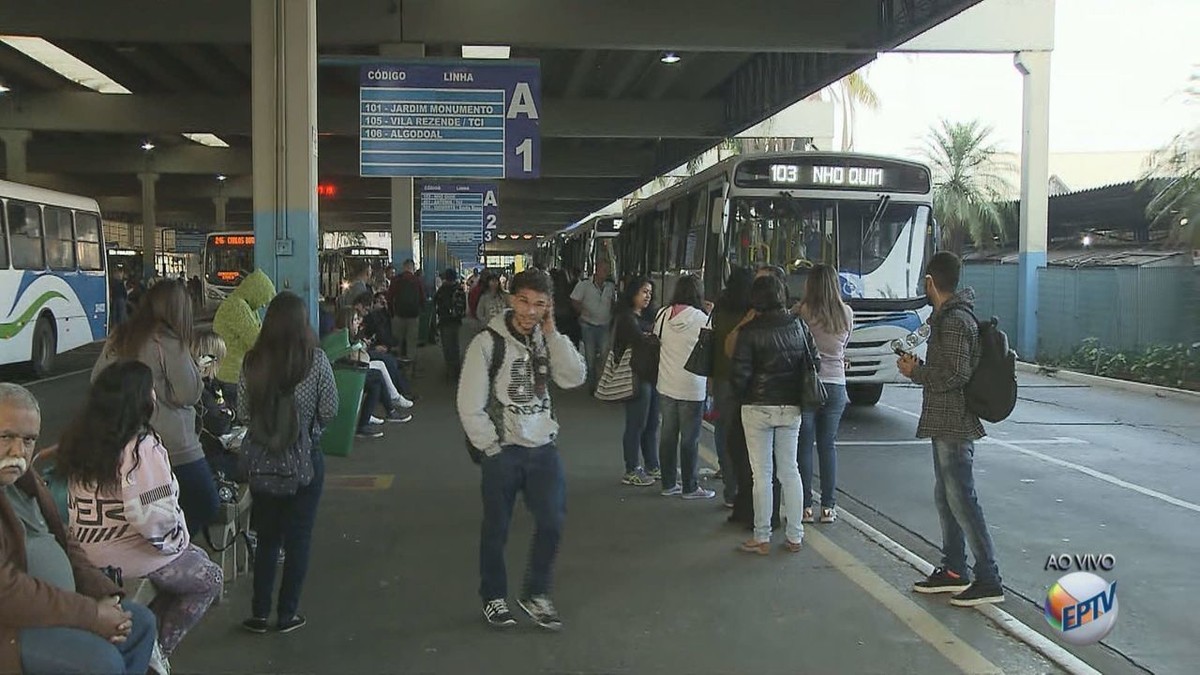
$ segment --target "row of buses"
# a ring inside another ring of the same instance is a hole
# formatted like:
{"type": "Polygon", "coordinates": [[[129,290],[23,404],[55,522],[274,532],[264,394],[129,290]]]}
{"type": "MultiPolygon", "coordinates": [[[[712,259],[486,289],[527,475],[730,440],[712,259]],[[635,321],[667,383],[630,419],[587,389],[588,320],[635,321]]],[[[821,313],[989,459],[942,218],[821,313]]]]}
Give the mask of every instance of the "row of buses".
{"type": "Polygon", "coordinates": [[[877,404],[884,384],[900,381],[891,342],[899,339],[908,350],[923,356],[931,310],[923,289],[923,267],[936,248],[936,229],[932,214],[932,188],[929,168],[914,162],[859,154],[805,152],[744,155],[726,159],[670,188],[626,208],[620,215],[597,216],[558,234],[539,250],[538,261],[546,267],[563,266],[590,271],[598,259],[608,259],[619,278],[636,273],[649,276],[656,282],[656,298],[669,298],[679,276],[689,274],[702,278],[708,299],[717,298],[732,267],[773,265],[785,269],[790,297],[801,299],[808,269],[821,262],[837,268],[844,298],[855,311],[855,323],[847,351],[851,366],[847,369],[848,394],[854,404],[877,404]]]}
{"type": "MultiPolygon", "coordinates": [[[[108,337],[109,274],[141,273],[141,253],[133,249],[106,248],[100,209],[96,200],[0,180],[0,365],[27,363],[39,378],[49,373],[57,355],[108,337]]],[[[248,231],[209,233],[202,254],[204,299],[210,308],[221,302],[254,267],[254,233],[248,231]]],[[[324,298],[338,295],[348,275],[364,261],[380,268],[390,260],[387,249],[368,247],[348,247],[320,253],[320,288],[324,298]]]]}

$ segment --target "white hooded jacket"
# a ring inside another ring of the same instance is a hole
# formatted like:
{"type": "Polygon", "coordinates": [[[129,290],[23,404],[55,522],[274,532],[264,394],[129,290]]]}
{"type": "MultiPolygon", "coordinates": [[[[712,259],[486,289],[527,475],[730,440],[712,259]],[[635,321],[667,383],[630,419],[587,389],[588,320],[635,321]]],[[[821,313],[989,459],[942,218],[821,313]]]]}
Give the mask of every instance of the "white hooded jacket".
{"type": "Polygon", "coordinates": [[[533,366],[534,352],[544,350],[548,354],[550,377],[557,386],[566,389],[582,386],[586,379],[586,365],[583,357],[567,337],[560,333],[544,336],[540,326],[535,327],[531,341],[533,351],[508,328],[508,311],[492,319],[488,325],[505,339],[504,360],[497,371],[493,391],[493,405],[489,411],[489,367],[493,354],[493,336],[486,330],[473,338],[466,351],[456,401],[461,423],[472,445],[490,456],[500,453],[502,444],[537,448],[556,440],[559,427],[554,414],[548,386],[541,397],[535,392],[533,366]]]}
{"type": "Polygon", "coordinates": [[[704,401],[706,397],[706,378],[692,374],[684,368],[698,340],[700,331],[708,323],[708,317],[702,310],[689,306],[669,306],[660,310],[654,322],[654,333],[660,335],[661,346],[657,390],[662,395],[681,401],[704,401]],[[676,313],[676,307],[682,308],[676,313]]]}

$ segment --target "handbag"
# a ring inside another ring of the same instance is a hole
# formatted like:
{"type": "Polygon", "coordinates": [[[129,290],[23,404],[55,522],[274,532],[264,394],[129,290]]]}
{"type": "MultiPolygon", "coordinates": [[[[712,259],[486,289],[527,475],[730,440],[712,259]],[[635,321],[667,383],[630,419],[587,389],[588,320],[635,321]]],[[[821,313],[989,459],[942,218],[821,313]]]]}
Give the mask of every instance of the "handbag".
{"type": "Polygon", "coordinates": [[[697,341],[684,367],[688,372],[701,377],[708,377],[712,375],[715,357],[714,344],[714,333],[712,327],[712,318],[710,314],[708,322],[700,331],[697,341]]]}
{"type": "Polygon", "coordinates": [[[635,398],[632,367],[631,369],[632,348],[627,346],[619,360],[615,356],[614,351],[610,350],[607,356],[604,368],[598,380],[594,395],[596,399],[606,402],[623,402],[635,398]]]}
{"type": "Polygon", "coordinates": [[[820,358],[809,330],[801,319],[796,319],[800,324],[803,332],[807,356],[807,363],[802,372],[801,397],[801,408],[810,411],[820,409],[826,402],[828,398],[828,393],[819,376],[819,368],[820,358]]]}
{"type": "Polygon", "coordinates": [[[659,311],[657,332],[648,335],[630,347],[632,353],[630,365],[633,372],[641,381],[656,385],[657,381],[661,349],[661,333],[669,310],[668,306],[659,311]]]}

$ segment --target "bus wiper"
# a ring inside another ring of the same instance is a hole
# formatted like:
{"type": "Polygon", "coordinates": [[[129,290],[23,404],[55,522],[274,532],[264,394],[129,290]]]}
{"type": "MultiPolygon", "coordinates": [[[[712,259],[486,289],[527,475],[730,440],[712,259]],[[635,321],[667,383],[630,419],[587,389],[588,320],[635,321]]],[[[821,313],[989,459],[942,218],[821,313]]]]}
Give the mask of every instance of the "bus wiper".
{"type": "Polygon", "coordinates": [[[864,246],[880,222],[888,204],[890,203],[891,195],[882,195],[879,199],[872,217],[863,233],[862,240],[860,243],[860,251],[862,246],[864,246]]]}

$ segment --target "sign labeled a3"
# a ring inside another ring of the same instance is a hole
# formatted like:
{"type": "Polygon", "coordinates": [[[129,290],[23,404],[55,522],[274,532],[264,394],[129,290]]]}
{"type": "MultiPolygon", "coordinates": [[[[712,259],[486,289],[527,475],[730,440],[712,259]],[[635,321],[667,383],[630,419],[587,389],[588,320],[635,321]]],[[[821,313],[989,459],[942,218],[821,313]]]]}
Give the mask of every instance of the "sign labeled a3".
{"type": "Polygon", "coordinates": [[[495,230],[483,230],[483,239],[485,243],[489,243],[495,240],[495,230]]]}

